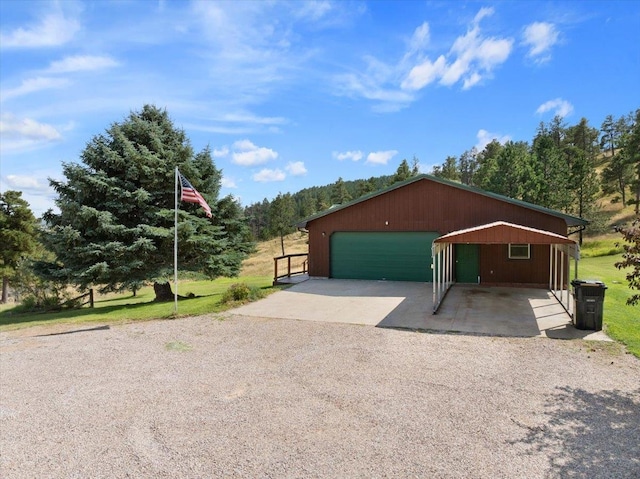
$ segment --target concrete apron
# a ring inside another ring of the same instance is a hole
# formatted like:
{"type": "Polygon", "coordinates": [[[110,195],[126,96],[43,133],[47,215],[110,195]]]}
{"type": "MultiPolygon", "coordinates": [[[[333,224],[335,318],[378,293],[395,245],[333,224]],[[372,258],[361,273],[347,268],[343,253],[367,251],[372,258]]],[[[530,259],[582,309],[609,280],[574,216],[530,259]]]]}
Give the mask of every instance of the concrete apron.
{"type": "Polygon", "coordinates": [[[232,313],[249,316],[372,325],[382,327],[520,337],[544,336],[564,339],[579,338],[599,340],[610,340],[603,332],[579,331],[571,325],[570,318],[550,292],[539,289],[495,287],[483,287],[475,285],[455,285],[448,293],[437,315],[432,315],[432,283],[379,281],[312,279],[273,294],[262,300],[238,308],[232,313]]]}

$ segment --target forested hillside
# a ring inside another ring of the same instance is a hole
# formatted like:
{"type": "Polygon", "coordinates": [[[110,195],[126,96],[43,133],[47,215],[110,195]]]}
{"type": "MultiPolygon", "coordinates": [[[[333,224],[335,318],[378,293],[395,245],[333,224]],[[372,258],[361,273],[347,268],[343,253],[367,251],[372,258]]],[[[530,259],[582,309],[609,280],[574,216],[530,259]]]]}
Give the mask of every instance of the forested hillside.
{"type": "Polygon", "coordinates": [[[303,189],[296,193],[281,193],[276,198],[247,206],[245,212],[255,239],[263,240],[293,232],[296,221],[338,204],[342,204],[407,179],[422,172],[571,214],[591,221],[586,233],[595,234],[608,230],[612,226],[609,210],[602,207],[604,198],[621,206],[633,205],[637,216],[640,203],[640,109],[618,118],[608,115],[598,127],[592,126],[586,118],[571,126],[558,116],[547,123],[541,122],[530,141],[509,141],[503,144],[494,139],[481,151],[471,148],[456,156],[449,156],[439,165],[428,171],[420,171],[418,159],[414,157],[410,165],[406,159],[402,161],[394,175],[345,182],[340,176],[333,184],[303,189]]]}

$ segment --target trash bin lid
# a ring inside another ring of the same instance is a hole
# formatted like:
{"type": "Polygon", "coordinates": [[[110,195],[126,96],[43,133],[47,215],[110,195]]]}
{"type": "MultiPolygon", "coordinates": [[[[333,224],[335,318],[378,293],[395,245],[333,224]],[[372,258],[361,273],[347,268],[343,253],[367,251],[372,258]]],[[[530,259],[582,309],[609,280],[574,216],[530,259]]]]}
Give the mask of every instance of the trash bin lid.
{"type": "Polygon", "coordinates": [[[585,280],[575,279],[571,281],[572,286],[577,286],[596,287],[600,287],[606,289],[608,289],[607,288],[603,282],[598,280],[585,280]]]}

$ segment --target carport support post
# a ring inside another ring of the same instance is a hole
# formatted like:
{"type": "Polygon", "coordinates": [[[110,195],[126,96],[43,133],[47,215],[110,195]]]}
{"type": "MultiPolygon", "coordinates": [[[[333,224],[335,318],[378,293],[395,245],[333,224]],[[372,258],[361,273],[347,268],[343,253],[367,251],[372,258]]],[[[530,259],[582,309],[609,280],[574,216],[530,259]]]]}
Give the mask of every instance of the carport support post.
{"type": "Polygon", "coordinates": [[[549,291],[553,291],[553,244],[550,244],[549,247],[549,291]]]}
{"type": "Polygon", "coordinates": [[[566,305],[566,310],[569,311],[570,301],[570,293],[569,280],[568,282],[569,277],[570,255],[570,245],[566,243],[567,264],[567,281],[566,288],[567,292],[566,305]]]}
{"type": "Polygon", "coordinates": [[[564,271],[565,257],[564,252],[561,248],[560,252],[561,256],[560,273],[560,301],[562,304],[562,302],[564,298],[564,271]]]}

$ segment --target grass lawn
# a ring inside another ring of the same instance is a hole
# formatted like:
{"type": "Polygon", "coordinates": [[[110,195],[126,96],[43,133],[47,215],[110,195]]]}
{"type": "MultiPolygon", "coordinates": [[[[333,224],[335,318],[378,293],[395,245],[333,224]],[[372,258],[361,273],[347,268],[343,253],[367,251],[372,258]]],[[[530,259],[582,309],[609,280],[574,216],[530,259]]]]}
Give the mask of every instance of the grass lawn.
{"type": "Polygon", "coordinates": [[[603,320],[605,332],[611,337],[625,344],[630,352],[640,358],[640,306],[628,306],[625,301],[630,297],[632,293],[625,278],[627,270],[619,270],[613,265],[622,258],[621,254],[608,256],[586,257],[579,262],[579,279],[590,279],[603,281],[607,287],[603,309],[603,320]]]}
{"type": "Polygon", "coordinates": [[[231,278],[218,279],[214,281],[183,281],[179,283],[179,294],[185,296],[193,293],[197,297],[188,299],[180,299],[178,305],[178,314],[174,315],[174,302],[158,303],[153,302],[155,295],[151,286],[141,289],[135,298],[130,293],[122,294],[96,295],[94,309],[88,308],[51,313],[17,313],[14,307],[4,305],[0,311],[0,330],[16,329],[33,325],[67,323],[85,323],[98,322],[109,323],[191,316],[224,311],[231,307],[220,302],[221,297],[231,284],[243,282],[252,287],[261,288],[266,293],[280,289],[271,287],[272,277],[257,276],[253,277],[231,278]]]}

